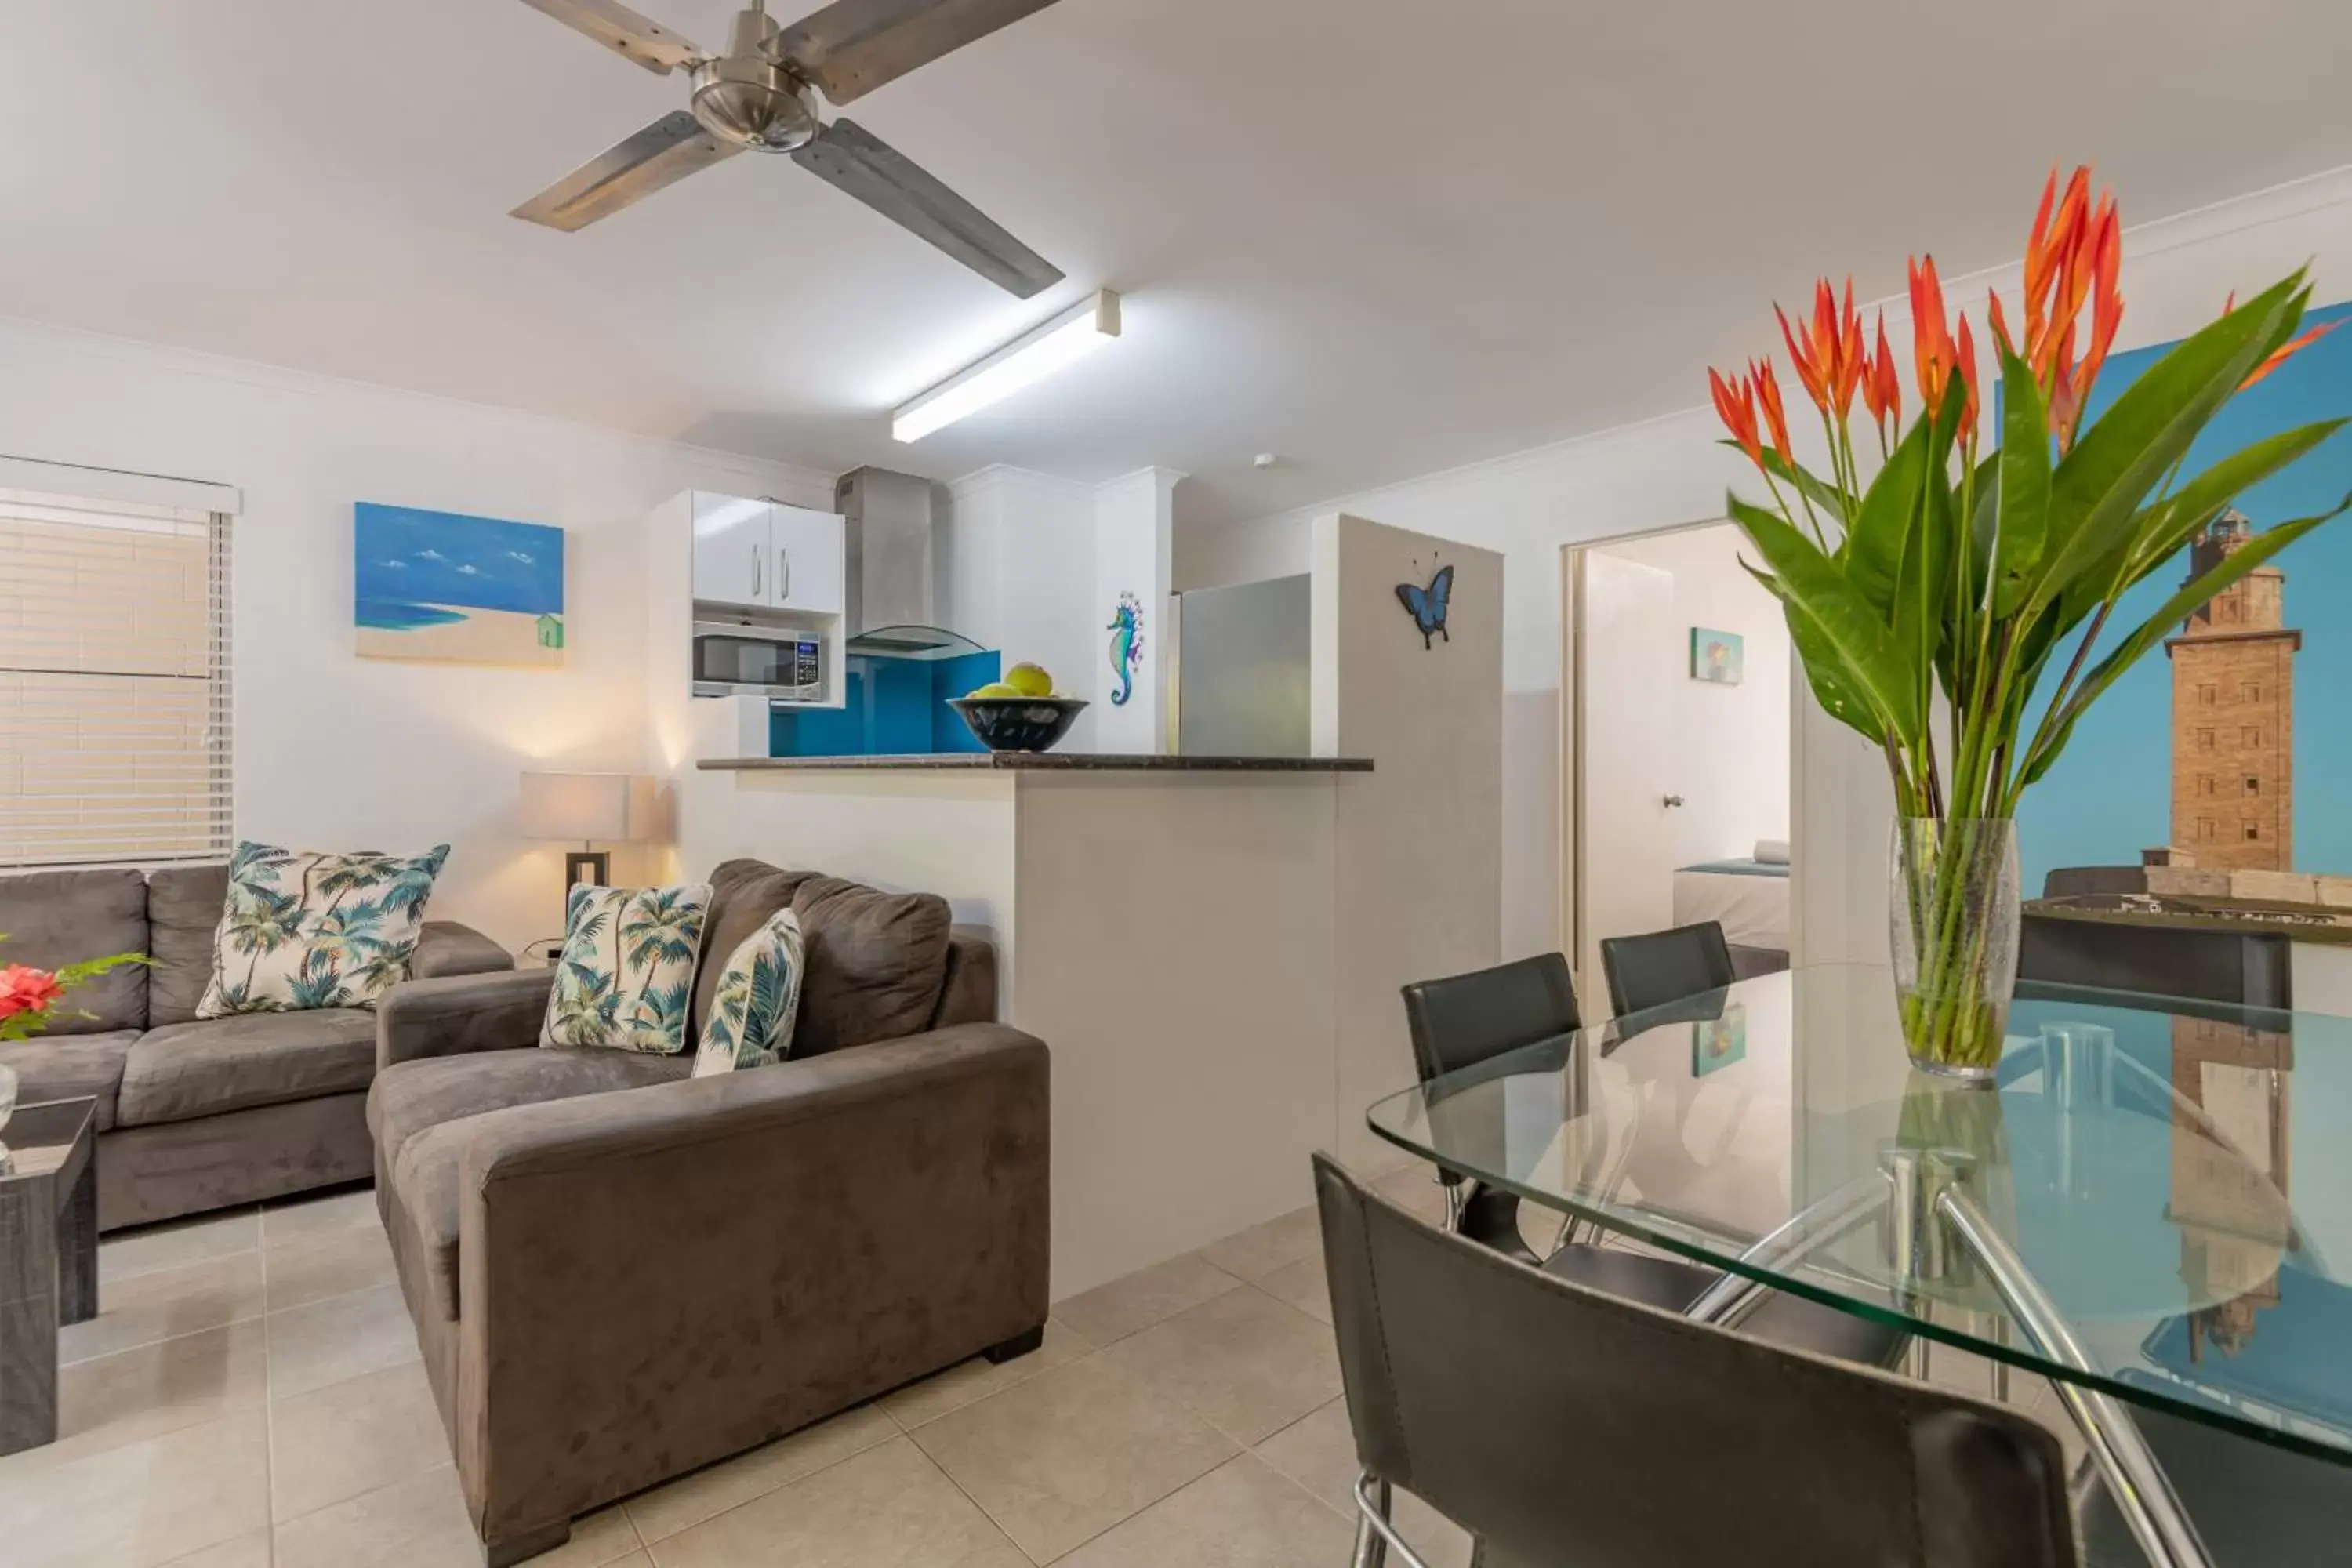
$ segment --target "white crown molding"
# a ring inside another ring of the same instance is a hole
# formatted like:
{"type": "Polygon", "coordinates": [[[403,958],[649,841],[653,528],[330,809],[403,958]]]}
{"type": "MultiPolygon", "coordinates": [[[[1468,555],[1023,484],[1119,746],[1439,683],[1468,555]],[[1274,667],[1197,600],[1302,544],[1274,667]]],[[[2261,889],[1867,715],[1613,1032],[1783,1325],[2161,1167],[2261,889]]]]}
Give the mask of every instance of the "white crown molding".
{"type": "Polygon", "coordinates": [[[415,408],[583,439],[679,455],[746,474],[820,487],[829,493],[837,476],[829,470],[752,453],[732,451],[502,405],[484,404],[390,385],[247,360],[20,317],[0,316],[0,334],[11,334],[152,370],[305,396],[364,396],[415,408]]]}
{"type": "Polygon", "coordinates": [[[961,500],[982,495],[996,488],[1012,483],[1021,483],[1068,495],[1092,495],[1097,487],[1077,480],[1001,463],[992,464],[947,482],[947,489],[952,500],[961,500]]]}

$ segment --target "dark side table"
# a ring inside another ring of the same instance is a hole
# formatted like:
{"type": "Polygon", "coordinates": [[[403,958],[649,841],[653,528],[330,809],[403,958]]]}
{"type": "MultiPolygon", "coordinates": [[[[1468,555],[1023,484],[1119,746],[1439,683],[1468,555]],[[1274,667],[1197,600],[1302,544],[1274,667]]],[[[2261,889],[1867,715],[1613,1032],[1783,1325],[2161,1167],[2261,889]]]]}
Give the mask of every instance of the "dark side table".
{"type": "Polygon", "coordinates": [[[86,1321],[98,1312],[95,1100],[79,1099],[18,1108],[0,1131],[9,1155],[0,1163],[0,1456],[52,1442],[58,1435],[58,1331],[60,1324],[86,1321]]]}

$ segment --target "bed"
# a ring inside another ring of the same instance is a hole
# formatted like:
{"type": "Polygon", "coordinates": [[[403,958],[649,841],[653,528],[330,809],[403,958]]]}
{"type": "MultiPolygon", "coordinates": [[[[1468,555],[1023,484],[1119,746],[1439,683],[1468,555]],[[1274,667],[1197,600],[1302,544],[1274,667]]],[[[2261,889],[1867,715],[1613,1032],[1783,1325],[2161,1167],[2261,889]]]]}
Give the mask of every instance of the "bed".
{"type": "Polygon", "coordinates": [[[1743,858],[1701,863],[1678,868],[1674,874],[1674,914],[1677,926],[1714,921],[1721,925],[1741,977],[1787,968],[1790,922],[1790,867],[1783,848],[1777,858],[1743,858]]]}

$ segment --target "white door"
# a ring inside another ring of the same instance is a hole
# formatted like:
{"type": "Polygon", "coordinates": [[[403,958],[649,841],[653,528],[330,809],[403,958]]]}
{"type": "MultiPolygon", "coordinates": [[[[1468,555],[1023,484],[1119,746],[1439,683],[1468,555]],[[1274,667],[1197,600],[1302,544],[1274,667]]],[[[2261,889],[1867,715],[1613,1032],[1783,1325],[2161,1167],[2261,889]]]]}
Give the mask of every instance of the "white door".
{"type": "Polygon", "coordinates": [[[1667,929],[1673,921],[1675,732],[1675,688],[1685,630],[1676,624],[1673,574],[1594,551],[1583,553],[1576,616],[1579,723],[1575,760],[1578,780],[1576,963],[1579,994],[1587,1021],[1607,1015],[1607,991],[1597,944],[1603,938],[1667,929]]]}
{"type": "Polygon", "coordinates": [[[774,574],[772,559],[771,502],[698,492],[693,496],[693,598],[730,605],[757,606],[772,604],[774,574]]]}
{"type": "Polygon", "coordinates": [[[772,508],[772,575],[770,602],[777,607],[807,613],[838,615],[845,611],[845,519],[838,515],[777,504],[772,508]]]}

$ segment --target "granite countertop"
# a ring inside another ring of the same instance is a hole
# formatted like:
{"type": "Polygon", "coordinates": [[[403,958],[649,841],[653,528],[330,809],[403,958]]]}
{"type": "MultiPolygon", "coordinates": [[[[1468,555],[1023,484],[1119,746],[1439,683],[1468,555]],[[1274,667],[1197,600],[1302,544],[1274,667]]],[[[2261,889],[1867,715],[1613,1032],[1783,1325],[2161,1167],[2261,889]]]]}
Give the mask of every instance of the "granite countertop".
{"type": "Polygon", "coordinates": [[[1369,757],[1296,757],[1008,752],[820,757],[760,757],[703,760],[697,764],[703,771],[842,771],[1181,772],[1370,773],[1374,765],[1369,757]]]}

